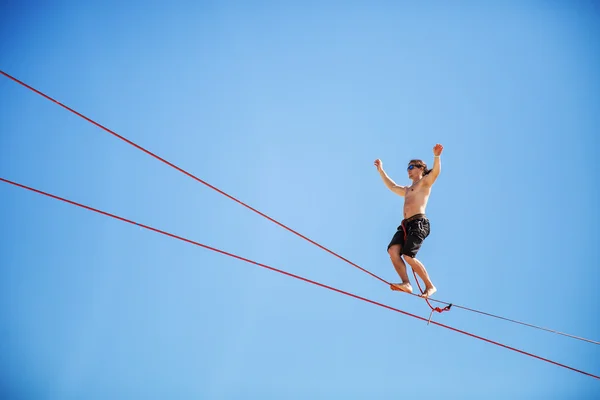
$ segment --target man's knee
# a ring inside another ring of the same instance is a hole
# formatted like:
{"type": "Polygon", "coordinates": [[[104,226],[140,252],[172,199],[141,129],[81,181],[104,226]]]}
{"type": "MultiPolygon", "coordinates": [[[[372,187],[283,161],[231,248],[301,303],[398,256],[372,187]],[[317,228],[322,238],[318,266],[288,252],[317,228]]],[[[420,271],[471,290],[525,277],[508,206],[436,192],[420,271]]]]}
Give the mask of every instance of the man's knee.
{"type": "Polygon", "coordinates": [[[388,252],[389,256],[393,259],[396,259],[401,258],[401,246],[397,244],[395,245],[393,245],[388,248],[388,252]]]}
{"type": "Polygon", "coordinates": [[[409,255],[403,254],[405,255],[402,255],[404,259],[407,263],[411,264],[415,262],[416,258],[413,257],[409,255]]]}

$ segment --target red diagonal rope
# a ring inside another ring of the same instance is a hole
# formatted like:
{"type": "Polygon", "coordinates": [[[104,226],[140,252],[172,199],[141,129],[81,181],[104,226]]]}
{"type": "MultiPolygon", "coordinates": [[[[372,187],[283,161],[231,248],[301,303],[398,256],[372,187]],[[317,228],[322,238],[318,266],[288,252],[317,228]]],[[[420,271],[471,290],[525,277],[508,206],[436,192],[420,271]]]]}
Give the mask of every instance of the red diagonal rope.
{"type": "Polygon", "coordinates": [[[131,145],[149,155],[166,164],[182,173],[214,190],[278,225],[304,239],[366,273],[379,280],[389,285],[391,284],[382,278],[367,270],[341,256],[307,237],[294,230],[241,201],[212,185],[168,161],[139,145],[111,130],[69,107],[12,76],[0,70],[1,74],[36,93],[60,106],[82,118],[114,136],[131,145]]]}
{"type": "MultiPolygon", "coordinates": [[[[62,107],[105,131],[164,163],[225,196],[249,209],[302,238],[353,266],[367,273],[373,277],[389,285],[391,284],[380,277],[321,245],[292,229],[230,195],[166,160],[107,128],[69,107],[1,70],[0,74],[62,107]]],[[[454,304],[452,304],[452,307],[458,308],[511,322],[537,329],[580,340],[595,344],[600,345],[600,342],[595,341],[549,329],[499,316],[454,304]]],[[[429,301],[450,305],[450,303],[430,298],[429,301]]],[[[416,297],[420,296],[410,293],[416,297]]]]}
{"type": "MultiPolygon", "coordinates": [[[[295,278],[344,295],[406,315],[423,321],[427,321],[427,319],[370,299],[330,286],[263,264],[254,261],[183,237],[146,225],[76,202],[30,187],[5,179],[0,177],[0,181],[70,204],[134,225],[207,249],[231,257],[235,258],[290,277],[295,278]]],[[[483,337],[437,322],[431,321],[432,324],[487,342],[555,365],[600,380],[600,376],[595,375],[554,361],[483,337]]]]}

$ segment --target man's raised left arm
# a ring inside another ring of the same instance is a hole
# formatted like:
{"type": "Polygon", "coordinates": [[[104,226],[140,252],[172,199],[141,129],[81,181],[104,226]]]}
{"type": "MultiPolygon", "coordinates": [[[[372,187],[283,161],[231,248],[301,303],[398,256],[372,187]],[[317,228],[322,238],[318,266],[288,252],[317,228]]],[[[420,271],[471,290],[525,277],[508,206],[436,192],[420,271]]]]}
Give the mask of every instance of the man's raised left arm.
{"type": "Polygon", "coordinates": [[[429,185],[433,184],[439,175],[441,171],[441,154],[443,150],[443,146],[440,144],[436,144],[433,149],[434,157],[434,161],[433,166],[429,174],[425,178],[425,179],[429,185]]]}

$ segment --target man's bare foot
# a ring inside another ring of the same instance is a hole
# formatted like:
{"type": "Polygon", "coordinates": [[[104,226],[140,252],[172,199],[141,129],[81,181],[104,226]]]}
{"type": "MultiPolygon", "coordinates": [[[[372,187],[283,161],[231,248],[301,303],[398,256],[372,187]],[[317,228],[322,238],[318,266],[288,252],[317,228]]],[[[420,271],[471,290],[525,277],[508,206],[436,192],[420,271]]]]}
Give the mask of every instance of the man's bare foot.
{"type": "Polygon", "coordinates": [[[395,284],[391,284],[390,286],[391,290],[396,291],[400,291],[408,293],[412,293],[412,287],[410,283],[409,282],[405,282],[403,283],[395,284]]]}
{"type": "Polygon", "coordinates": [[[431,287],[426,289],[424,293],[420,295],[420,297],[427,298],[428,298],[436,292],[438,290],[433,286],[431,287]]]}

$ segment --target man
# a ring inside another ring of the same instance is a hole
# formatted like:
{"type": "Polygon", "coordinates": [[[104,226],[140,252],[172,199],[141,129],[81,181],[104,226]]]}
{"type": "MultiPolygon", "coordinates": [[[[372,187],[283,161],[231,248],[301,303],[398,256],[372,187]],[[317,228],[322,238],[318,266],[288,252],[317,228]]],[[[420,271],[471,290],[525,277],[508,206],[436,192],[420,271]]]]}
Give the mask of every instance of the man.
{"type": "Polygon", "coordinates": [[[399,186],[384,171],[381,159],[375,160],[375,164],[385,185],[393,192],[405,198],[403,214],[404,218],[388,246],[388,253],[395,269],[403,282],[396,284],[391,284],[391,289],[408,293],[412,293],[412,287],[409,280],[404,260],[408,263],[419,277],[424,281],[426,288],[421,297],[428,298],[436,292],[436,288],[431,281],[423,264],[415,258],[424,240],[430,234],[430,223],[425,214],[426,207],[431,191],[431,187],[441,172],[441,162],[440,157],[444,147],[440,144],[436,144],[433,149],[434,157],[433,169],[427,169],[427,165],[421,160],[411,160],[408,165],[408,175],[412,182],[411,186],[399,186]]]}

